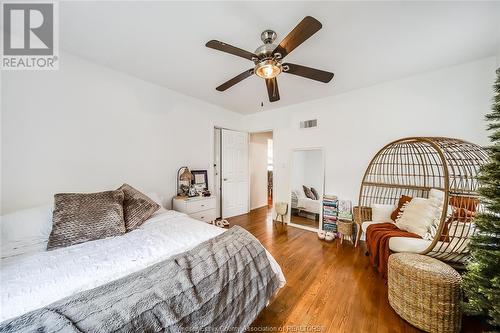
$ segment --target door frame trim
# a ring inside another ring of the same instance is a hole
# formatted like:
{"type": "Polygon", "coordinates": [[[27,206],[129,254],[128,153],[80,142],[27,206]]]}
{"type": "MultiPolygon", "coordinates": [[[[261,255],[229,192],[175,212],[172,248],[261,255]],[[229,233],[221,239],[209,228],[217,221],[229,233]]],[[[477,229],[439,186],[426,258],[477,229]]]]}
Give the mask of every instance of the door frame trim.
{"type": "MultiPolygon", "coordinates": [[[[268,130],[261,130],[253,132],[248,132],[249,137],[248,139],[249,151],[248,149],[249,173],[249,185],[248,190],[250,212],[252,210],[250,205],[251,191],[251,185],[250,180],[251,182],[250,157],[250,139],[252,134],[270,133],[272,134],[273,146],[273,185],[272,183],[273,195],[272,205],[271,209],[272,211],[271,213],[273,213],[275,198],[275,191],[274,193],[275,188],[274,179],[275,159],[274,138],[274,131],[275,130],[272,129],[268,130]]],[[[269,205],[266,197],[266,205],[257,208],[261,208],[269,205]]]]}

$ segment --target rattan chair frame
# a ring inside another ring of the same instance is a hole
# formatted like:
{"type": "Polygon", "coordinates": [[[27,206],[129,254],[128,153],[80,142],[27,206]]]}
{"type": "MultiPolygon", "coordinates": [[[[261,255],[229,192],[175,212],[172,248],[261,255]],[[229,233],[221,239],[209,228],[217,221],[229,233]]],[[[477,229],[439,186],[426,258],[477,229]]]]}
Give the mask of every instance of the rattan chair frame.
{"type": "Polygon", "coordinates": [[[427,197],[430,189],[435,188],[444,191],[443,208],[436,235],[426,249],[420,253],[453,263],[462,263],[466,258],[468,254],[467,244],[470,237],[475,231],[472,217],[466,214],[462,218],[461,213],[451,214],[449,210],[450,201],[453,197],[453,210],[464,212],[466,208],[470,211],[471,202],[475,203],[473,210],[477,212],[482,210],[477,191],[479,184],[477,179],[480,168],[490,159],[485,149],[475,144],[463,140],[443,137],[408,137],[391,142],[376,153],[365,172],[361,184],[359,195],[358,206],[354,210],[354,217],[358,230],[356,238],[356,247],[359,242],[362,222],[371,220],[371,205],[376,203],[383,204],[396,204],[402,194],[414,197],[427,197]]]}

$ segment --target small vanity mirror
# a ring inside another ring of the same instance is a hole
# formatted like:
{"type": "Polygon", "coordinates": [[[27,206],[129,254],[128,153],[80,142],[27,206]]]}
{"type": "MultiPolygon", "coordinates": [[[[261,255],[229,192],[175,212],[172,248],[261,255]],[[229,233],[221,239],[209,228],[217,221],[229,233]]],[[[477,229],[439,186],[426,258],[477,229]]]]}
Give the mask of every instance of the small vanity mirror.
{"type": "Polygon", "coordinates": [[[313,148],[309,149],[295,149],[292,154],[291,169],[291,178],[290,182],[291,188],[291,195],[290,225],[314,231],[318,230],[321,226],[322,206],[322,199],[324,191],[324,173],[323,150],[320,148],[313,148]]]}

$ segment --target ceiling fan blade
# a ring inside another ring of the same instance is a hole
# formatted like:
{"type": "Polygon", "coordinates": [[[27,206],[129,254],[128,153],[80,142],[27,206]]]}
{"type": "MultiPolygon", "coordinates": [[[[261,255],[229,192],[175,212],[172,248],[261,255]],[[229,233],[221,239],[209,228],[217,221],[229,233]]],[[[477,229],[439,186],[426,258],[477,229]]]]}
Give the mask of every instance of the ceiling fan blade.
{"type": "Polygon", "coordinates": [[[270,102],[274,102],[279,100],[280,99],[277,81],[276,77],[271,79],[265,79],[268,92],[269,100],[270,102]]]}
{"type": "Polygon", "coordinates": [[[246,71],[227,81],[221,85],[216,88],[216,90],[220,91],[224,91],[236,84],[252,75],[253,75],[254,71],[253,67],[252,69],[246,70],[246,71]]]}
{"type": "Polygon", "coordinates": [[[334,76],[334,73],[329,72],[316,69],[299,65],[288,63],[283,64],[283,68],[288,68],[288,70],[282,72],[301,76],[310,79],[326,83],[330,82],[334,76]]]}
{"type": "Polygon", "coordinates": [[[314,18],[310,16],[306,16],[281,42],[275,49],[272,54],[281,53],[281,58],[283,58],[287,55],[293,50],[318,31],[322,28],[322,24],[314,18]]]}
{"type": "Polygon", "coordinates": [[[238,56],[253,61],[253,59],[258,58],[255,54],[225,43],[215,40],[210,40],[210,41],[206,43],[206,47],[207,47],[238,56]]]}

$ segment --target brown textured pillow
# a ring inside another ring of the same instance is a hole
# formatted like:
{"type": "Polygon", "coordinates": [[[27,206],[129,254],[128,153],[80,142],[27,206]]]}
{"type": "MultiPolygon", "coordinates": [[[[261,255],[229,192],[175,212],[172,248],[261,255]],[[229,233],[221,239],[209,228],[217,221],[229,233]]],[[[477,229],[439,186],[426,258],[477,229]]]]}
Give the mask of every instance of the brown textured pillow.
{"type": "Polygon", "coordinates": [[[391,219],[395,222],[404,204],[411,201],[412,199],[412,197],[404,195],[401,195],[400,199],[399,199],[397,207],[391,214],[391,219]]]}
{"type": "Polygon", "coordinates": [[[309,188],[304,185],[303,186],[303,190],[306,196],[307,197],[313,200],[317,200],[316,199],[313,193],[309,188]]]}
{"type": "Polygon", "coordinates": [[[311,186],[311,191],[315,197],[316,200],[319,200],[320,197],[318,192],[317,191],[317,190],[312,187],[311,186]]]}
{"type": "Polygon", "coordinates": [[[123,207],[124,193],[120,190],[95,193],[65,193],[55,194],[54,199],[53,224],[52,229],[47,246],[48,250],[59,248],[108,237],[120,235],[126,232],[123,216],[123,207]]]}
{"type": "Polygon", "coordinates": [[[139,226],[146,220],[155,212],[161,207],[157,203],[141,192],[137,190],[131,186],[127,184],[123,184],[118,190],[122,190],[124,193],[124,198],[123,207],[125,224],[127,231],[131,231],[139,226]]]}

